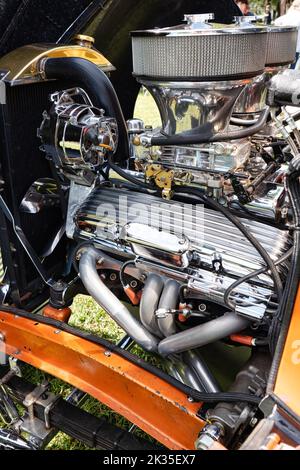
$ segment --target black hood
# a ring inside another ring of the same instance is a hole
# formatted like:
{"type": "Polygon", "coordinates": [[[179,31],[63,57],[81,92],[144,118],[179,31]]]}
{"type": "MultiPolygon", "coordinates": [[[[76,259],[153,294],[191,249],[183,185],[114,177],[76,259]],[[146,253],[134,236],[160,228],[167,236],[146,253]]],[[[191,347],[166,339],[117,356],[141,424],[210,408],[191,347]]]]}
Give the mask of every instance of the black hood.
{"type": "Polygon", "coordinates": [[[91,2],[91,0],[0,0],[0,53],[2,55],[20,46],[31,43],[38,42],[56,42],[66,30],[91,3],[95,3],[99,4],[99,2],[91,2]]]}
{"type": "MultiPolygon", "coordinates": [[[[183,19],[183,13],[200,13],[213,12],[218,22],[230,23],[232,16],[240,13],[233,0],[102,0],[0,0],[0,56],[20,46],[36,42],[56,42],[61,39],[67,41],[74,34],[87,27],[91,19],[96,16],[98,24],[104,21],[103,30],[108,31],[121,28],[125,20],[129,25],[132,21],[134,28],[141,28],[157,26],[167,26],[178,23],[183,19]]],[[[111,39],[110,33],[107,39],[111,39]]]]}

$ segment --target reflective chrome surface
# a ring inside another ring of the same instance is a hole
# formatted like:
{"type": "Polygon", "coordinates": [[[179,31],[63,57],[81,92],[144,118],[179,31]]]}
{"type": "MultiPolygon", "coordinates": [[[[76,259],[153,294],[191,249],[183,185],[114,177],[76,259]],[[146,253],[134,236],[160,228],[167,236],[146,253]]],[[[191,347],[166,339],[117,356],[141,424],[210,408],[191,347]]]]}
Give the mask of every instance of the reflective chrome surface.
{"type": "Polygon", "coordinates": [[[281,213],[282,205],[285,199],[286,192],[284,186],[281,184],[271,184],[267,182],[263,182],[256,193],[255,197],[250,203],[245,205],[245,209],[250,211],[254,215],[258,216],[262,216],[271,220],[276,221],[281,218],[281,213]]]}
{"type": "Polygon", "coordinates": [[[24,213],[35,214],[41,212],[44,208],[55,207],[59,207],[61,203],[57,184],[55,180],[48,178],[41,178],[33,183],[30,188],[29,188],[20,205],[20,211],[24,213]]]}
{"type": "Polygon", "coordinates": [[[188,239],[183,237],[181,238],[174,234],[160,231],[158,228],[148,226],[144,224],[131,222],[126,225],[120,230],[119,235],[120,240],[128,243],[132,248],[135,255],[148,259],[152,259],[159,258],[162,264],[173,265],[184,268],[188,267],[190,254],[190,244],[188,239]]]}
{"type": "MultiPolygon", "coordinates": [[[[277,66],[289,64],[294,62],[296,53],[297,41],[298,34],[297,27],[293,26],[286,26],[268,25],[266,28],[268,32],[266,60],[266,66],[277,66]]],[[[245,28],[257,28],[254,22],[258,19],[254,16],[243,16],[241,17],[236,17],[236,24],[242,31],[245,28]]]]}
{"type": "Polygon", "coordinates": [[[247,85],[245,87],[234,106],[234,113],[253,113],[260,112],[264,108],[266,104],[267,90],[267,84],[270,78],[269,73],[264,73],[257,77],[256,77],[247,85]]]}
{"type": "Polygon", "coordinates": [[[243,80],[224,82],[154,82],[147,80],[139,80],[149,91],[155,99],[161,115],[163,126],[163,132],[170,135],[193,130],[204,124],[209,123],[212,125],[212,133],[216,133],[227,129],[233,108],[238,97],[247,83],[247,81],[243,80]]]}
{"type": "Polygon", "coordinates": [[[247,161],[250,155],[251,147],[249,140],[247,139],[242,141],[226,142],[221,142],[196,146],[166,147],[162,148],[160,157],[160,161],[165,165],[184,169],[189,168],[194,174],[194,181],[197,182],[200,176],[194,173],[198,170],[209,172],[224,173],[242,168],[247,161]]]}
{"type": "Polygon", "coordinates": [[[105,115],[105,110],[94,107],[88,95],[82,88],[77,87],[70,89],[56,92],[50,95],[50,100],[52,104],[50,112],[44,111],[43,118],[38,134],[42,142],[42,150],[51,157],[57,168],[59,167],[70,180],[83,181],[91,176],[92,182],[95,177],[93,171],[102,164],[108,152],[115,153],[118,143],[118,127],[116,119],[105,115]]]}

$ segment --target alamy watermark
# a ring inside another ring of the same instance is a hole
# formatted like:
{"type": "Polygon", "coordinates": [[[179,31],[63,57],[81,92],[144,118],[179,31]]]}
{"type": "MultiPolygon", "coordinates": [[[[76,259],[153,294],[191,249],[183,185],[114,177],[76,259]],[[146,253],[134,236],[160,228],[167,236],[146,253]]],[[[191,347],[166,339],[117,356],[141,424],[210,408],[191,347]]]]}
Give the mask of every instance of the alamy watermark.
{"type": "MultiPolygon", "coordinates": [[[[199,205],[185,204],[165,201],[153,202],[149,204],[143,202],[142,196],[140,202],[134,202],[131,197],[123,196],[119,196],[117,204],[107,202],[99,205],[97,209],[97,227],[96,232],[98,237],[104,239],[117,239],[121,234],[122,230],[132,224],[137,228],[142,226],[145,230],[149,227],[149,235],[157,237],[157,243],[167,234],[175,236],[180,240],[189,240],[199,246],[203,244],[204,234],[204,205],[199,205]]],[[[143,235],[148,235],[145,231],[143,235]]]]}

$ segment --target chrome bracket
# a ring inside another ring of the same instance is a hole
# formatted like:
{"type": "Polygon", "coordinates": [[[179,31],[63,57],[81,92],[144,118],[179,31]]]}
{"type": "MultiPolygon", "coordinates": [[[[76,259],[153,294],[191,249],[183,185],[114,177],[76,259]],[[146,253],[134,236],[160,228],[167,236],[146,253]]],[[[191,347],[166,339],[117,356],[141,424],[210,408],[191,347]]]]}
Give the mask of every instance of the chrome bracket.
{"type": "Polygon", "coordinates": [[[28,433],[30,436],[30,442],[39,448],[44,448],[57,432],[55,428],[51,427],[50,417],[50,413],[57,400],[61,397],[48,392],[49,386],[50,384],[45,380],[41,385],[39,385],[29,394],[25,398],[23,405],[28,409],[28,414],[23,421],[20,426],[21,431],[28,433]],[[44,409],[44,420],[37,418],[34,414],[34,404],[41,405],[44,409]]]}
{"type": "Polygon", "coordinates": [[[53,408],[57,401],[61,398],[60,396],[56,396],[52,394],[50,394],[48,398],[47,402],[43,402],[43,406],[45,406],[44,412],[44,416],[45,426],[47,430],[51,430],[52,429],[50,419],[50,412],[53,408]]]}
{"type": "Polygon", "coordinates": [[[43,383],[42,384],[37,386],[33,391],[26,396],[24,402],[23,400],[23,405],[27,408],[29,416],[29,418],[33,420],[34,418],[34,405],[38,400],[41,396],[45,394],[49,387],[49,383],[47,381],[43,381],[43,383]]]}

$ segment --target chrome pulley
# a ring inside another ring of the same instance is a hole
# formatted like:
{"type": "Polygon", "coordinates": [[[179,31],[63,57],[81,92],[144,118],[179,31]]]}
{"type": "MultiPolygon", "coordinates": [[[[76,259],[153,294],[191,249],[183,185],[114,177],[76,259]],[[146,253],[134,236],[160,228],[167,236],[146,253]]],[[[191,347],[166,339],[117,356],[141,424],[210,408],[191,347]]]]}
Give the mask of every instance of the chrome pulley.
{"type": "Polygon", "coordinates": [[[43,149],[52,159],[56,167],[61,169],[68,177],[72,179],[72,175],[78,177],[85,171],[96,171],[105,161],[105,157],[110,153],[114,154],[118,144],[118,130],[116,118],[107,117],[104,110],[94,107],[88,95],[80,87],[53,93],[50,98],[53,103],[50,113],[44,111],[44,119],[38,132],[43,144],[43,149]]]}

